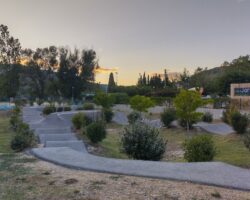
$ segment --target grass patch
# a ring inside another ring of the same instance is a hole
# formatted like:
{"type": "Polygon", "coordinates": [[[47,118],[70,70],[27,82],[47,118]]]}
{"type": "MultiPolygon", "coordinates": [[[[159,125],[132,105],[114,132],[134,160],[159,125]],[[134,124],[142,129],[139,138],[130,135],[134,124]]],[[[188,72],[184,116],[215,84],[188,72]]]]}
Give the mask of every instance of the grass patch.
{"type": "Polygon", "coordinates": [[[9,119],[10,119],[8,114],[4,114],[0,112],[0,153],[9,153],[13,152],[10,147],[10,143],[11,139],[12,138],[14,133],[10,128],[9,123],[9,119]]]}
{"type": "MultiPolygon", "coordinates": [[[[227,136],[213,135],[212,136],[214,140],[217,151],[217,154],[214,159],[216,161],[220,161],[241,167],[250,168],[250,152],[244,145],[243,141],[242,136],[236,134],[232,134],[227,136]]],[[[120,151],[121,147],[120,140],[121,136],[121,132],[124,127],[112,125],[108,129],[107,137],[99,144],[102,150],[101,155],[103,156],[124,159],[128,158],[125,154],[120,151]]],[[[204,132],[199,132],[192,129],[188,134],[184,129],[176,128],[172,128],[170,129],[162,129],[160,132],[162,137],[168,141],[167,146],[167,153],[170,151],[178,151],[182,150],[182,144],[184,140],[194,135],[201,134],[208,134],[204,132]]],[[[173,157],[173,158],[162,159],[164,160],[178,162],[185,162],[184,157],[178,158],[173,157]]]]}

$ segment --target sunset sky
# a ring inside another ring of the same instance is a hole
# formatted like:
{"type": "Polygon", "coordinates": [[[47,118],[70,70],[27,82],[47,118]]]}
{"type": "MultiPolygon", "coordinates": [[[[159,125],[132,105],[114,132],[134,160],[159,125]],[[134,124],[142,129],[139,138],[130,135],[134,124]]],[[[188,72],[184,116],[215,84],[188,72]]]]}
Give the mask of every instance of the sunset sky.
{"type": "MultiPolygon", "coordinates": [[[[192,72],[197,66],[210,68],[218,66],[226,60],[230,61],[238,56],[250,54],[250,0],[0,0],[1,9],[0,16],[0,23],[8,26],[12,35],[21,41],[22,47],[35,49],[39,47],[46,47],[50,45],[84,48],[92,48],[97,52],[100,66],[118,71],[118,83],[128,85],[136,83],[139,72],[153,73],[157,72],[162,73],[165,67],[169,72],[181,72],[185,66],[192,72]]],[[[109,70],[107,73],[97,74],[97,81],[107,83],[109,70]]]]}

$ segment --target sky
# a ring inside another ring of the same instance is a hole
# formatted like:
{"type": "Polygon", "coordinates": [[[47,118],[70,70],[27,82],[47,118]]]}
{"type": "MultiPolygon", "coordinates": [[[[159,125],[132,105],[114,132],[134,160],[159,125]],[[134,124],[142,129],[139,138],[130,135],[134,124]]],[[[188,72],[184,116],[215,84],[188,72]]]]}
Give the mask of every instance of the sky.
{"type": "MultiPolygon", "coordinates": [[[[81,48],[93,48],[97,53],[99,64],[102,68],[117,70],[115,78],[119,85],[128,85],[135,84],[140,73],[163,73],[164,68],[171,72],[182,72],[185,67],[192,73],[197,66],[210,68],[219,66],[225,61],[229,61],[242,55],[250,54],[250,0],[0,0],[0,23],[8,26],[11,34],[20,40],[23,48],[31,48],[46,47],[50,45],[74,47],[81,48]]],[[[108,83],[108,73],[101,73],[96,76],[97,82],[108,83]]]]}

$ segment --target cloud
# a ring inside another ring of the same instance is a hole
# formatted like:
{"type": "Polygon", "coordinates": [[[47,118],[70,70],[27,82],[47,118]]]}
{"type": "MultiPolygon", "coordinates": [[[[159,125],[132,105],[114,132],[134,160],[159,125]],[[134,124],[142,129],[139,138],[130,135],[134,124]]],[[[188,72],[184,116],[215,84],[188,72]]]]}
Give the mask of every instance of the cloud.
{"type": "Polygon", "coordinates": [[[104,74],[113,72],[117,72],[118,71],[118,67],[110,68],[103,67],[99,66],[99,67],[95,69],[95,73],[100,73],[104,74]]]}

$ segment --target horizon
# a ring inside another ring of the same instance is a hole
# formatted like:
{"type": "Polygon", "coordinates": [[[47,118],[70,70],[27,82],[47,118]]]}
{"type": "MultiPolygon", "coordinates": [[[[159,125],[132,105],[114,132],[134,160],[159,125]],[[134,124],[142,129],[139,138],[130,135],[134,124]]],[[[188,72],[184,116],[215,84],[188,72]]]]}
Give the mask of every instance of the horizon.
{"type": "Polygon", "coordinates": [[[192,73],[197,67],[208,68],[219,67],[223,62],[232,60],[250,53],[250,29],[247,25],[250,15],[249,11],[250,5],[250,0],[216,0],[206,1],[190,0],[168,1],[160,0],[156,2],[148,0],[125,1],[115,0],[102,1],[98,0],[72,1],[60,0],[49,1],[13,0],[7,1],[0,0],[3,11],[0,13],[1,23],[7,25],[11,34],[20,40],[22,47],[34,49],[52,45],[59,46],[69,46],[72,50],[74,47],[81,48],[93,48],[96,52],[99,59],[99,65],[106,70],[96,75],[96,82],[107,83],[110,71],[118,71],[118,85],[132,85],[136,83],[140,73],[146,72],[147,74],[160,73],[167,69],[169,73],[176,72],[182,72],[185,67],[192,73]],[[14,10],[13,14],[9,15],[9,10],[14,10]]]}

